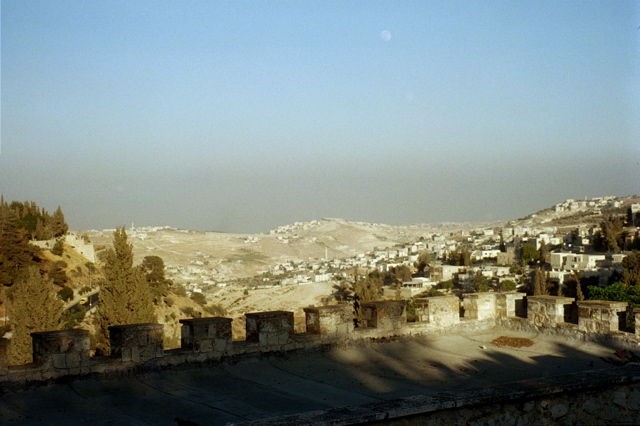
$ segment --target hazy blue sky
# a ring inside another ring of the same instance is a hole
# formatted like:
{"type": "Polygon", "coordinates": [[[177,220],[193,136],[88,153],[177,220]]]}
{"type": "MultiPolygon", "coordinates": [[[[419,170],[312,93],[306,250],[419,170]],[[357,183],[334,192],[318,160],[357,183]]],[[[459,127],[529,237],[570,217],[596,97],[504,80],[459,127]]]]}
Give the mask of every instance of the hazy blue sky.
{"type": "Polygon", "coordinates": [[[52,211],[60,204],[73,229],[111,228],[121,224],[166,225],[190,229],[241,232],[265,231],[283,224],[327,217],[393,224],[444,221],[513,219],[569,198],[640,194],[640,1],[285,1],[40,1],[2,0],[2,30],[0,191],[7,200],[32,200],[52,211]]]}

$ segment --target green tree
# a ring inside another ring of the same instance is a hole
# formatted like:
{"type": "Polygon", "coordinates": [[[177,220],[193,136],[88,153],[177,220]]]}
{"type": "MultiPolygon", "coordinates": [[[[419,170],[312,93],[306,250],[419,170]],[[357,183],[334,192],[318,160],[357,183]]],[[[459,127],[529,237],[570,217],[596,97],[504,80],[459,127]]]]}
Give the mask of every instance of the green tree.
{"type": "Polygon", "coordinates": [[[454,286],[453,278],[445,281],[441,281],[438,285],[439,288],[446,291],[450,291],[454,286]]]}
{"type": "MultiPolygon", "coordinates": [[[[399,266],[389,268],[387,285],[398,285],[404,282],[411,281],[412,277],[411,270],[409,266],[405,265],[397,265],[399,266]]],[[[376,271],[372,273],[375,278],[380,274],[376,271]]]]}
{"type": "Polygon", "coordinates": [[[70,287],[64,286],[61,290],[57,292],[57,296],[62,300],[66,302],[73,299],[74,295],[74,291],[70,287]]]}
{"type": "Polygon", "coordinates": [[[624,268],[621,281],[623,285],[628,286],[640,285],[640,251],[635,251],[623,258],[622,263],[623,268],[624,268]]]}
{"type": "Polygon", "coordinates": [[[75,310],[69,309],[64,311],[61,317],[61,324],[63,329],[72,329],[80,324],[84,319],[86,315],[87,310],[84,305],[78,305],[75,310]]]}
{"type": "Polygon", "coordinates": [[[502,292],[506,292],[515,291],[517,287],[517,286],[516,282],[510,279],[506,279],[501,282],[500,283],[500,291],[502,292]]]}
{"type": "Polygon", "coordinates": [[[11,364],[24,364],[32,361],[32,348],[30,332],[49,331],[59,329],[63,306],[62,301],[58,300],[45,284],[37,266],[30,266],[24,273],[19,276],[9,293],[9,316],[13,334],[9,346],[9,360],[11,364]]]}
{"type": "Polygon", "coordinates": [[[66,234],[68,230],[68,226],[65,220],[64,215],[62,211],[60,206],[58,206],[51,219],[49,227],[53,236],[54,237],[58,237],[66,234]]]}
{"type": "Polygon", "coordinates": [[[124,227],[118,227],[114,233],[113,242],[113,248],[107,251],[104,269],[105,279],[101,286],[100,301],[96,315],[97,324],[96,347],[99,352],[104,354],[108,352],[109,335],[108,330],[109,326],[139,323],[147,323],[156,321],[152,296],[147,282],[141,268],[133,267],[133,249],[131,244],[127,242],[127,236],[124,227]]]}
{"type": "Polygon", "coordinates": [[[610,216],[600,223],[600,228],[595,235],[593,242],[594,250],[599,252],[614,251],[619,251],[624,245],[623,236],[624,216],[610,216]]]}
{"type": "Polygon", "coordinates": [[[382,294],[383,279],[377,271],[372,272],[365,278],[360,278],[356,270],[354,274],[354,282],[353,286],[354,298],[354,308],[357,324],[361,324],[362,318],[362,304],[371,301],[378,300],[382,294]]]}
{"type": "Polygon", "coordinates": [[[30,244],[27,239],[25,231],[17,225],[17,215],[0,196],[0,284],[7,286],[11,286],[16,279],[19,273],[35,263],[34,259],[38,251],[37,247],[30,244]]]}
{"type": "Polygon", "coordinates": [[[544,295],[549,295],[547,279],[545,272],[539,267],[534,270],[533,283],[533,293],[535,296],[544,295]]]}
{"type": "Polygon", "coordinates": [[[153,298],[155,303],[158,304],[162,298],[168,294],[169,287],[173,282],[165,277],[165,266],[162,258],[158,256],[145,256],[140,266],[140,267],[144,274],[147,282],[150,287],[153,298]]]}
{"type": "Polygon", "coordinates": [[[480,273],[478,273],[472,278],[472,282],[473,286],[475,292],[488,292],[491,284],[491,282],[489,278],[480,273]]]}
{"type": "Polygon", "coordinates": [[[63,261],[55,261],[52,268],[48,273],[49,277],[53,282],[53,284],[59,286],[63,287],[67,281],[68,278],[64,269],[67,267],[67,263],[63,261]]]}
{"type": "Polygon", "coordinates": [[[418,274],[423,274],[425,270],[429,265],[432,259],[432,255],[431,252],[425,250],[419,253],[418,258],[414,264],[418,274]]]}
{"type": "Polygon", "coordinates": [[[51,253],[57,256],[62,256],[64,252],[64,247],[62,239],[57,239],[52,249],[51,248],[51,253]]]}
{"type": "Polygon", "coordinates": [[[446,259],[448,264],[456,266],[469,266],[471,263],[471,259],[470,252],[467,248],[463,248],[459,250],[454,250],[450,252],[446,259]]]}
{"type": "Polygon", "coordinates": [[[539,259],[540,255],[535,245],[529,243],[522,245],[520,252],[520,258],[522,266],[535,262],[539,259]]]}

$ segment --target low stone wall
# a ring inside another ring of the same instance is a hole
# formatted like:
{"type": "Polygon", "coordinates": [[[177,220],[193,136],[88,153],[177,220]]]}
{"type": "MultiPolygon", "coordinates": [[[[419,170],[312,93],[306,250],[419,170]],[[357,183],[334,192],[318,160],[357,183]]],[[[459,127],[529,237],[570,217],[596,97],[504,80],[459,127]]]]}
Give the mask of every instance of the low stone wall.
{"type": "MultiPolygon", "coordinates": [[[[33,333],[33,363],[20,366],[8,366],[7,339],[0,339],[0,385],[11,383],[18,385],[33,381],[41,381],[72,375],[125,373],[131,371],[164,368],[190,363],[215,362],[227,356],[237,356],[246,354],[316,349],[332,345],[357,345],[370,339],[449,333],[471,333],[500,325],[506,329],[559,335],[572,339],[606,342],[618,347],[638,347],[640,328],[634,333],[619,331],[618,315],[627,307],[625,303],[600,301],[579,302],[579,324],[563,322],[565,307],[575,301],[569,298],[550,296],[528,297],[526,301],[529,307],[526,318],[517,317],[518,306],[525,300],[522,293],[476,293],[463,296],[464,317],[460,319],[460,302],[456,296],[425,298],[415,300],[417,322],[406,323],[406,301],[379,301],[362,304],[364,327],[354,327],[352,305],[342,305],[306,308],[306,333],[294,333],[293,312],[283,311],[246,313],[246,341],[232,341],[232,319],[219,317],[180,320],[182,327],[181,348],[164,351],[163,346],[163,326],[159,324],[133,324],[110,327],[110,357],[89,357],[89,332],[82,330],[69,330],[33,333]]],[[[636,317],[640,317],[640,309],[636,311],[636,317]]]]}

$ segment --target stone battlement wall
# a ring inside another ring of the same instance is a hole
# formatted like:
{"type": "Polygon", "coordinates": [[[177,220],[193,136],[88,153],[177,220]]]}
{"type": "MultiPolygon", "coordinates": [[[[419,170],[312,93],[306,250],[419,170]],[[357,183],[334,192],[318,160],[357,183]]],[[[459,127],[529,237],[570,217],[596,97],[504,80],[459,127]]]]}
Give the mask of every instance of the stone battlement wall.
{"type": "MultiPolygon", "coordinates": [[[[90,337],[88,331],[79,329],[32,333],[34,363],[9,367],[7,354],[8,340],[0,338],[0,387],[9,388],[21,387],[30,382],[39,382],[70,376],[124,374],[194,363],[217,362],[225,358],[257,353],[280,352],[295,350],[318,350],[331,345],[356,345],[371,339],[450,333],[462,333],[488,329],[497,325],[507,329],[559,334],[573,339],[615,342],[616,346],[637,347],[640,342],[640,326],[633,332],[619,331],[619,315],[623,314],[627,306],[624,302],[593,301],[577,302],[570,298],[551,296],[526,296],[522,293],[476,293],[464,295],[462,302],[455,296],[432,297],[415,300],[417,322],[406,323],[406,301],[379,301],[362,304],[364,327],[354,327],[352,306],[344,305],[305,308],[306,333],[295,333],[293,313],[285,311],[246,313],[246,341],[232,341],[232,319],[217,317],[179,320],[182,325],[181,348],[169,350],[163,349],[163,324],[135,324],[110,327],[110,357],[90,357],[90,337]],[[578,323],[564,322],[569,310],[578,310],[578,323]]],[[[636,323],[640,325],[640,310],[636,310],[636,323]]]]}

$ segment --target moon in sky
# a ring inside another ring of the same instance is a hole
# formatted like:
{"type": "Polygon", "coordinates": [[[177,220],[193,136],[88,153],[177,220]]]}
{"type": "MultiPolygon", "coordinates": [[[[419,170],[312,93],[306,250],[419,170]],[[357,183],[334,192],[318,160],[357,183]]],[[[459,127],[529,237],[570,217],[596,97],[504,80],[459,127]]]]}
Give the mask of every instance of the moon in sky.
{"type": "Polygon", "coordinates": [[[386,30],[383,30],[380,34],[381,39],[386,42],[387,41],[388,41],[391,39],[391,35],[390,31],[386,30]]]}

